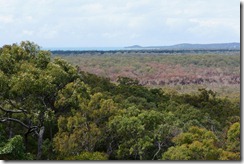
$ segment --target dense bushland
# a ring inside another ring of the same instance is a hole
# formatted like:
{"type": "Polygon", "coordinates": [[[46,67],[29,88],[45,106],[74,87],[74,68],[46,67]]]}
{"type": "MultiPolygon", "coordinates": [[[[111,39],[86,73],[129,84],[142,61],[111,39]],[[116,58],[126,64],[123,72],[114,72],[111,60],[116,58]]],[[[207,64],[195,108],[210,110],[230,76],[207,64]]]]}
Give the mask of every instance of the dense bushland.
{"type": "Polygon", "coordinates": [[[216,92],[203,88],[193,93],[180,94],[173,92],[166,92],[161,88],[149,88],[144,86],[137,80],[126,77],[120,76],[115,83],[111,83],[110,79],[92,74],[73,66],[64,60],[59,58],[51,59],[51,53],[43,51],[36,45],[30,42],[23,42],[19,44],[5,45],[0,50],[0,158],[6,160],[26,160],[31,159],[56,160],[110,160],[114,159],[125,160],[240,160],[240,102],[231,100],[227,98],[218,97],[216,92]]]}
{"type": "Polygon", "coordinates": [[[202,87],[216,91],[219,96],[227,96],[230,98],[238,98],[240,94],[240,51],[207,52],[209,51],[195,52],[169,53],[141,53],[132,51],[130,52],[121,52],[119,51],[115,53],[111,53],[107,52],[103,54],[99,52],[94,52],[91,54],[87,53],[83,54],[56,55],[68,61],[74,65],[76,65],[83,71],[89,72],[96,75],[110,78],[111,81],[116,83],[119,76],[128,77],[139,80],[140,84],[154,88],[154,87],[174,90],[181,93],[190,93],[202,87]]]}

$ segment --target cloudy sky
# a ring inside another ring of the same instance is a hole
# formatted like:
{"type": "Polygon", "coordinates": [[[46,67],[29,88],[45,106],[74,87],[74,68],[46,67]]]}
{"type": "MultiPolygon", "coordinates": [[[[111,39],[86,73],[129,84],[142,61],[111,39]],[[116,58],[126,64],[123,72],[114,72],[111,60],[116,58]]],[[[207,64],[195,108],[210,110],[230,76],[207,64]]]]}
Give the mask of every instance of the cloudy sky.
{"type": "Polygon", "coordinates": [[[209,43],[240,42],[240,0],[0,0],[0,46],[7,44],[18,43],[23,40],[29,40],[34,42],[43,47],[120,47],[138,44],[144,46],[149,46],[168,45],[182,43],[209,43]]]}

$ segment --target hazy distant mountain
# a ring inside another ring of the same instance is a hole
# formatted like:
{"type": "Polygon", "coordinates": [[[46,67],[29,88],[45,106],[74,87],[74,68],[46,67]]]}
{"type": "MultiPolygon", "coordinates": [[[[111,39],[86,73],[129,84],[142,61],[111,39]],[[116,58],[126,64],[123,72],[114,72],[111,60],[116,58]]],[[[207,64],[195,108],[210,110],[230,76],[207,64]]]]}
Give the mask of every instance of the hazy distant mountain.
{"type": "Polygon", "coordinates": [[[240,50],[240,43],[235,43],[236,42],[232,43],[223,43],[205,44],[193,44],[185,43],[179,44],[168,46],[150,46],[144,47],[137,45],[126,47],[124,48],[130,48],[153,49],[177,50],[204,50],[208,49],[213,50],[217,50],[215,49],[221,50],[225,49],[230,50],[240,50]]]}
{"type": "Polygon", "coordinates": [[[135,45],[126,47],[124,48],[143,48],[143,47],[138,45],[135,45]]]}

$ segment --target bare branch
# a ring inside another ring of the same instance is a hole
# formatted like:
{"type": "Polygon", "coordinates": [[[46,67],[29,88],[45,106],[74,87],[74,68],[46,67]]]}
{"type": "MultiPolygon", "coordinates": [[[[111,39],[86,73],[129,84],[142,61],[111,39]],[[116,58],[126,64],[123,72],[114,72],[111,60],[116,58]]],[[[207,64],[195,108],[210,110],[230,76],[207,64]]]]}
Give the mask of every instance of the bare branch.
{"type": "Polygon", "coordinates": [[[44,100],[44,97],[40,97],[40,99],[47,110],[47,108],[48,108],[44,100]]]}
{"type": "Polygon", "coordinates": [[[0,106],[0,110],[1,110],[7,113],[23,113],[23,111],[21,110],[9,110],[5,109],[0,106]]]}
{"type": "Polygon", "coordinates": [[[27,135],[34,132],[34,134],[38,136],[37,129],[38,131],[38,126],[34,126],[30,128],[29,128],[27,133],[25,134],[27,135]]]}
{"type": "Polygon", "coordinates": [[[8,101],[13,107],[22,111],[25,113],[27,113],[27,111],[21,108],[16,105],[10,100],[8,100],[8,101]]]}
{"type": "Polygon", "coordinates": [[[30,128],[30,127],[21,121],[17,119],[11,118],[7,118],[0,120],[0,123],[3,123],[9,121],[17,122],[18,123],[24,127],[28,129],[30,128]]]}
{"type": "Polygon", "coordinates": [[[156,156],[157,156],[161,149],[162,144],[159,142],[157,142],[158,148],[157,152],[155,153],[152,160],[154,160],[156,156]]]}

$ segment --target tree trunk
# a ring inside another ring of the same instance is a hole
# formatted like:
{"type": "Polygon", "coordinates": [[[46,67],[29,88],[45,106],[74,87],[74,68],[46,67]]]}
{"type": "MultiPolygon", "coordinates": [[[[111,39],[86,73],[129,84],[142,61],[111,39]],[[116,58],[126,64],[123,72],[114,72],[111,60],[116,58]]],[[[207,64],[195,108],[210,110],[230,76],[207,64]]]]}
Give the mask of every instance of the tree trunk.
{"type": "Polygon", "coordinates": [[[27,151],[28,147],[27,147],[28,141],[28,134],[30,133],[26,132],[25,135],[24,139],[25,143],[25,151],[28,152],[28,149],[27,151]]]}
{"type": "Polygon", "coordinates": [[[50,133],[50,139],[51,141],[53,137],[52,130],[52,126],[53,124],[51,120],[51,124],[49,125],[50,129],[49,127],[50,133]]]}
{"type": "Polygon", "coordinates": [[[12,122],[9,122],[9,130],[8,128],[9,132],[9,138],[10,140],[13,136],[12,122]]]}
{"type": "Polygon", "coordinates": [[[38,147],[37,160],[40,160],[42,155],[42,148],[43,140],[43,136],[45,129],[45,128],[46,127],[42,126],[39,132],[38,137],[38,147]]]}
{"type": "MultiPolygon", "coordinates": [[[[9,134],[9,138],[10,140],[13,136],[12,126],[12,122],[10,121],[8,126],[9,134]]],[[[12,116],[12,113],[9,113],[9,118],[13,117],[12,116]]]]}
{"type": "Polygon", "coordinates": [[[154,160],[156,156],[157,156],[161,149],[161,145],[162,146],[158,141],[158,150],[154,155],[152,160],[154,160]]]}

